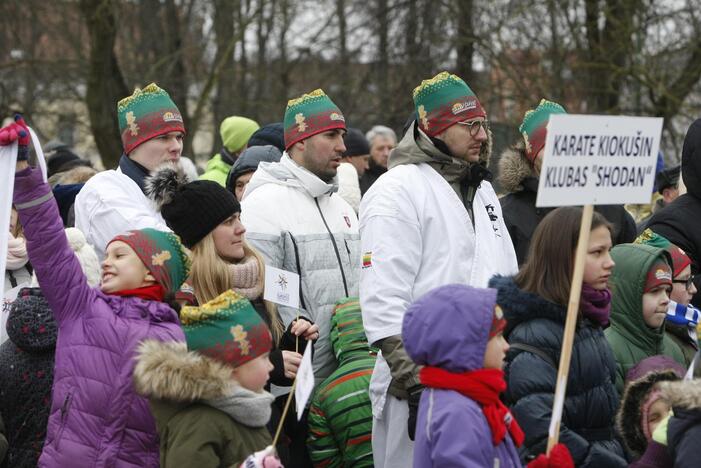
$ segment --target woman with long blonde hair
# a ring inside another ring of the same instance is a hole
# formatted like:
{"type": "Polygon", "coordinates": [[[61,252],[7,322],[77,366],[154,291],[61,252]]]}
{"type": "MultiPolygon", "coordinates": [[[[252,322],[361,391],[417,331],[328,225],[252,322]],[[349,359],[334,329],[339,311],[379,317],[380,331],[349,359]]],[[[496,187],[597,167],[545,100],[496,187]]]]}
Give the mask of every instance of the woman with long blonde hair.
{"type": "Polygon", "coordinates": [[[275,348],[269,355],[274,368],[268,381],[278,386],[289,386],[296,374],[307,341],[318,339],[318,326],[302,316],[285,330],[274,304],[263,299],[265,268],[262,256],[245,241],[245,229],[240,220],[240,205],[231,193],[215,182],[200,180],[188,183],[181,170],[177,166],[169,165],[157,170],[146,182],[147,195],[155,201],[166,223],[181,239],[184,245],[191,250],[192,264],[189,282],[198,304],[204,304],[230,289],[249,299],[255,308],[271,329],[275,348]]]}

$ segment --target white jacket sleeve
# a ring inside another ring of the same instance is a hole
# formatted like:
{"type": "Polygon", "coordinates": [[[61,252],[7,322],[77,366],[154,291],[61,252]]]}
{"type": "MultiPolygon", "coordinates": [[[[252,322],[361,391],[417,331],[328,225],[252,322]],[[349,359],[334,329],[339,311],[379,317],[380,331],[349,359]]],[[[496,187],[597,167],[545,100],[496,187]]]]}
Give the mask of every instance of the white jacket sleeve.
{"type": "Polygon", "coordinates": [[[356,214],[358,214],[361,197],[361,193],[359,184],[358,173],[351,163],[341,163],[337,171],[339,188],[337,193],[352,207],[356,214]]]}
{"type": "Polygon", "coordinates": [[[407,195],[401,188],[385,185],[382,191],[374,191],[367,193],[361,204],[360,225],[363,260],[360,278],[360,300],[364,326],[370,343],[401,333],[403,319],[406,309],[413,300],[412,293],[421,262],[422,238],[419,224],[413,212],[413,206],[407,201],[407,195]]]}
{"type": "Polygon", "coordinates": [[[105,247],[116,236],[130,230],[148,228],[171,232],[169,228],[160,217],[154,216],[154,212],[137,200],[132,199],[127,192],[118,189],[114,190],[97,189],[94,185],[86,185],[80,192],[75,203],[76,227],[84,233],[87,241],[95,248],[100,259],[104,258],[105,247]]]}

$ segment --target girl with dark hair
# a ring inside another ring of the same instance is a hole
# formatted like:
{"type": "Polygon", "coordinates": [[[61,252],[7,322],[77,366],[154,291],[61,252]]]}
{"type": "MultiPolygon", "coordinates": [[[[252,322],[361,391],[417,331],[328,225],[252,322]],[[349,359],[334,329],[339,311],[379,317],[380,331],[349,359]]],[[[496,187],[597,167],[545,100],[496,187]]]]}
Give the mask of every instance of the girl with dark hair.
{"type": "MultiPolygon", "coordinates": [[[[555,210],[546,216],[535,231],[526,262],[515,277],[493,277],[489,286],[497,289],[497,303],[502,307],[508,324],[504,334],[511,347],[506,357],[505,374],[508,388],[503,397],[526,435],[520,455],[525,463],[546,450],[550,424],[574,264],[575,253],[582,215],[581,208],[565,207],[555,210]]],[[[578,467],[624,467],[623,449],[614,436],[614,418],[620,401],[614,386],[616,365],[603,331],[608,324],[611,295],[607,284],[614,265],[609,252],[611,248],[611,226],[599,213],[594,213],[587,250],[578,320],[573,343],[571,362],[560,430],[559,440],[566,445],[578,467]]]]}

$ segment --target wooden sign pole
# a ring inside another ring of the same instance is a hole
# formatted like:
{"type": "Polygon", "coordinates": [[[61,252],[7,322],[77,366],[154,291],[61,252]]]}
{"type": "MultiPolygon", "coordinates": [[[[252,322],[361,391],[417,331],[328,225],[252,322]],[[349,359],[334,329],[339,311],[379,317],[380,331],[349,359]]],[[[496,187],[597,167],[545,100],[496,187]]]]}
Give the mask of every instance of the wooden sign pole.
{"type": "Polygon", "coordinates": [[[593,211],[593,205],[585,205],[583,209],[579,237],[577,245],[574,267],[563,339],[556,384],[556,388],[549,434],[547,449],[548,454],[558,442],[563,408],[571,357],[574,336],[578,315],[584,270],[590,234],[593,211]]]}

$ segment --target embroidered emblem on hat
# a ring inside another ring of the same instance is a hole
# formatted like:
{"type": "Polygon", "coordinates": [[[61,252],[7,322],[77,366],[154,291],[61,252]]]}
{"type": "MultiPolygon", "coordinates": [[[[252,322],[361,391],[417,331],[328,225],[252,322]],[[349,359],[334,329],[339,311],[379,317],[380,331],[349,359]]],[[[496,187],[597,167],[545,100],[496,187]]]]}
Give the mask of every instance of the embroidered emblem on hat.
{"type": "Polygon", "coordinates": [[[496,319],[500,320],[504,318],[504,316],[502,308],[497,304],[496,306],[495,304],[494,314],[496,318],[496,319]]]}
{"type": "Polygon", "coordinates": [[[372,252],[370,251],[371,252],[366,252],[363,254],[362,261],[362,268],[368,268],[372,266],[372,252]]]}
{"type": "Polygon", "coordinates": [[[671,281],[672,277],[670,272],[662,269],[657,269],[655,272],[655,278],[659,280],[667,280],[671,281]]]}
{"type": "Polygon", "coordinates": [[[452,110],[452,114],[456,115],[463,112],[477,108],[477,100],[473,99],[466,101],[457,103],[453,105],[452,110]]]}
{"type": "Polygon", "coordinates": [[[305,122],[305,116],[301,113],[299,113],[295,115],[295,121],[298,127],[298,132],[302,133],[302,132],[306,131],[307,127],[307,125],[305,122]]]}
{"type": "Polygon", "coordinates": [[[424,129],[428,129],[429,127],[429,123],[427,117],[427,113],[423,104],[418,107],[418,115],[424,129]]]}
{"type": "Polygon", "coordinates": [[[232,335],[234,340],[240,345],[241,349],[241,355],[248,355],[250,351],[250,344],[247,338],[248,333],[244,329],[242,325],[237,325],[229,329],[232,335]]]}
{"type": "Polygon", "coordinates": [[[172,258],[171,253],[170,251],[165,250],[153,255],[152,256],[152,264],[157,266],[161,266],[165,264],[165,262],[166,262],[172,258]]]}
{"type": "Polygon", "coordinates": [[[183,122],[181,115],[168,111],[163,114],[163,120],[166,122],[173,122],[171,121],[179,122],[183,122]]]}
{"type": "Polygon", "coordinates": [[[332,113],[331,113],[329,117],[331,121],[332,120],[337,121],[341,121],[345,122],[345,119],[341,114],[334,112],[332,113]]]}
{"type": "Polygon", "coordinates": [[[132,136],[134,136],[138,135],[139,130],[134,113],[134,112],[131,111],[126,114],[126,121],[132,136]]]}

